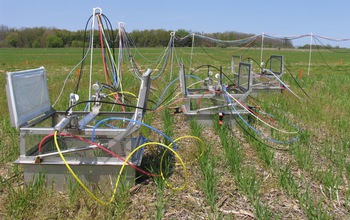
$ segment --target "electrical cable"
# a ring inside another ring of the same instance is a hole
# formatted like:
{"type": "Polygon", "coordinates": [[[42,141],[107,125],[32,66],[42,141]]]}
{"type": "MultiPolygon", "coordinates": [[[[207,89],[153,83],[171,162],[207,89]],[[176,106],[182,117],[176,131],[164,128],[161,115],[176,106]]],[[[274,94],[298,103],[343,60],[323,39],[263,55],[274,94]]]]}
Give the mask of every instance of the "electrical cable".
{"type": "MultiPolygon", "coordinates": [[[[109,46],[108,40],[106,36],[103,28],[102,27],[100,32],[102,33],[101,39],[102,37],[105,41],[106,48],[108,52],[109,56],[109,60],[111,68],[111,72],[114,74],[112,78],[113,84],[113,86],[117,86],[118,89],[118,86],[119,78],[116,72],[116,66],[114,52],[114,48],[111,49],[111,46],[109,46]]],[[[102,23],[101,25],[103,25],[102,23]]],[[[112,45],[113,47],[113,44],[112,45]]]]}
{"type": "MultiPolygon", "coordinates": [[[[57,141],[57,135],[58,131],[55,131],[54,134],[54,141],[57,151],[63,162],[67,168],[70,173],[71,173],[73,177],[86,192],[96,201],[100,204],[102,205],[106,205],[110,203],[108,203],[103,201],[96,197],[82,182],[72,169],[66,160],[61,151],[57,141]]],[[[114,195],[113,195],[111,199],[114,198],[114,195]]]]}
{"type": "Polygon", "coordinates": [[[306,92],[301,86],[291,72],[287,66],[285,65],[286,68],[289,73],[294,81],[297,85],[303,92],[307,97],[310,101],[311,99],[310,97],[306,92]]]}
{"type": "MultiPolygon", "coordinates": [[[[297,81],[295,77],[293,75],[289,69],[285,64],[283,61],[284,68],[285,67],[292,78],[293,80],[302,91],[307,97],[309,99],[311,99],[307,93],[306,92],[297,81]]],[[[267,65],[268,63],[271,59],[271,56],[265,63],[265,69],[267,69],[267,65]]],[[[281,87],[285,89],[287,88],[283,87],[281,87]]],[[[271,72],[273,72],[272,70],[271,72]]]]}
{"type": "Polygon", "coordinates": [[[164,73],[166,68],[168,64],[169,57],[169,53],[170,55],[173,49],[173,46],[174,36],[171,35],[168,45],[167,50],[166,56],[164,60],[163,66],[162,68],[156,76],[151,76],[151,79],[154,80],[158,78],[164,73]]]}
{"type": "MultiPolygon", "coordinates": [[[[86,23],[84,33],[83,54],[83,58],[81,62],[81,66],[80,71],[81,69],[79,76],[78,81],[76,85],[76,87],[74,91],[74,94],[77,94],[78,92],[80,82],[83,74],[84,66],[84,62],[86,57],[88,53],[84,56],[85,46],[86,38],[87,28],[90,21],[93,17],[93,15],[91,15],[88,19],[86,23]]],[[[89,39],[89,42],[88,51],[90,50],[91,44],[90,46],[91,42],[89,39]]],[[[91,31],[90,29],[90,38],[93,33],[92,29],[91,31]]],[[[79,62],[78,66],[80,64],[79,62]]]]}
{"type": "MultiPolygon", "coordinates": [[[[329,69],[333,70],[334,71],[343,72],[341,71],[346,71],[350,70],[350,68],[337,69],[333,67],[330,66],[322,54],[319,47],[318,47],[316,43],[316,48],[323,61],[329,69]]],[[[318,38],[314,37],[316,40],[324,46],[320,40],[318,38]]],[[[331,50],[329,51],[336,52],[332,50],[331,50]]],[[[346,52],[346,53],[350,53],[350,52],[346,52]]],[[[338,53],[340,53],[339,51],[338,53]]]]}
{"type": "MultiPolygon", "coordinates": [[[[275,127],[269,124],[261,118],[262,117],[249,107],[241,102],[235,98],[230,94],[227,91],[225,86],[223,89],[226,94],[226,101],[228,97],[232,99],[242,107],[251,115],[264,124],[269,127],[273,129],[282,133],[289,134],[296,134],[300,131],[299,130],[298,128],[297,131],[293,131],[291,132],[282,130],[275,127]]],[[[234,105],[233,108],[235,108],[234,105]]],[[[238,114],[238,111],[237,112],[238,114]]]]}
{"type": "MultiPolygon", "coordinates": [[[[57,103],[61,97],[63,93],[64,89],[69,78],[72,74],[72,73],[79,65],[83,63],[89,53],[89,48],[86,53],[85,54],[85,55],[76,66],[74,66],[65,79],[63,83],[63,85],[59,94],[57,98],[53,104],[52,107],[54,107],[57,103]]],[[[80,72],[79,76],[83,73],[81,72],[80,72]]]]}
{"type": "MultiPolygon", "coordinates": [[[[203,41],[201,42],[205,44],[205,42],[210,43],[219,43],[232,46],[236,46],[244,44],[246,44],[243,48],[247,47],[255,41],[260,35],[256,36],[249,37],[244,39],[232,40],[222,40],[216,39],[209,37],[201,35],[194,35],[203,41]]],[[[202,45],[200,45],[200,46],[205,53],[210,57],[215,60],[223,62],[227,62],[228,61],[221,60],[216,58],[212,56],[206,51],[202,45]]],[[[206,46],[210,47],[209,45],[206,46]]]]}
{"type": "MultiPolygon", "coordinates": [[[[168,150],[179,159],[181,166],[183,167],[185,180],[184,179],[184,184],[180,187],[176,188],[169,184],[164,175],[162,169],[163,159],[164,153],[163,155],[160,162],[160,166],[161,176],[163,180],[168,187],[174,191],[180,191],[184,189],[186,187],[188,179],[188,175],[186,166],[179,154],[172,148],[169,146],[161,143],[155,142],[148,142],[137,147],[129,154],[124,163],[119,173],[118,177],[118,181],[119,181],[122,171],[124,168],[126,164],[125,162],[129,160],[134,153],[136,152],[140,149],[148,145],[152,145],[151,144],[164,147],[165,148],[168,150]]],[[[116,192],[116,187],[115,190],[116,192]]]]}
{"type": "MultiPolygon", "coordinates": [[[[114,82],[114,84],[112,85],[119,87],[122,93],[123,91],[123,90],[121,82],[121,76],[118,77],[118,75],[115,70],[116,66],[114,59],[114,56],[111,51],[110,47],[108,43],[108,40],[105,35],[103,29],[102,25],[100,21],[99,16],[97,16],[99,25],[99,27],[101,42],[102,54],[104,54],[102,36],[105,40],[106,47],[109,53],[110,63],[111,63],[112,71],[114,74],[114,78],[113,76],[114,82]]],[[[105,57],[102,57],[103,61],[104,71],[105,72],[106,84],[108,84],[107,75],[108,77],[108,72],[105,60],[105,57]]],[[[119,104],[123,104],[124,102],[124,100],[120,100],[118,93],[115,94],[115,99],[119,104]]],[[[123,112],[125,112],[125,109],[123,105],[122,108],[123,112]]]]}
{"type": "MultiPolygon", "coordinates": [[[[314,35],[312,35],[313,39],[315,39],[322,45],[324,49],[326,49],[335,53],[348,54],[350,53],[349,51],[337,51],[321,42],[322,41],[318,39],[318,37],[321,38],[326,39],[332,41],[338,41],[336,42],[343,41],[350,41],[350,39],[336,39],[325,37],[314,35]]],[[[316,48],[318,48],[317,46],[316,44],[316,48]]]]}
{"type": "MultiPolygon", "coordinates": [[[[285,151],[289,151],[289,149],[281,148],[274,146],[269,145],[263,142],[248,131],[235,116],[234,118],[237,125],[238,123],[238,125],[243,131],[245,133],[250,137],[252,138],[260,144],[264,145],[265,146],[274,150],[285,151]]],[[[231,131],[233,130],[230,130],[231,134],[235,136],[234,132],[231,131]]],[[[233,113],[232,108],[230,111],[232,115],[233,113]]]]}
{"type": "Polygon", "coordinates": [[[69,111],[74,107],[81,104],[90,103],[103,103],[108,104],[117,105],[125,107],[129,107],[139,109],[141,109],[145,111],[147,110],[148,111],[153,111],[153,109],[150,109],[136,106],[132,105],[118,103],[116,102],[112,102],[100,100],[99,101],[93,100],[86,100],[88,101],[84,101],[78,102],[70,106],[65,112],[66,115],[68,115],[69,111]]]}
{"type": "Polygon", "coordinates": [[[221,40],[217,39],[202,35],[195,34],[195,36],[201,39],[217,43],[222,43],[227,44],[232,46],[236,46],[239,45],[244,44],[260,37],[262,35],[257,35],[248,37],[243,39],[233,40],[221,40]]]}
{"type": "MultiPolygon", "coordinates": [[[[67,133],[62,133],[64,132],[58,134],[58,136],[60,136],[69,137],[83,141],[91,145],[93,145],[104,151],[109,154],[118,159],[122,161],[125,161],[125,159],[119,155],[99,144],[84,138],[79,136],[74,135],[67,133]]],[[[136,170],[146,175],[151,176],[158,176],[158,174],[153,174],[141,169],[141,168],[138,167],[129,162],[127,162],[128,165],[132,167],[136,170]]],[[[54,137],[54,133],[53,133],[44,137],[41,141],[38,147],[38,151],[41,152],[42,146],[43,148],[43,143],[47,140],[52,137],[54,137]]],[[[40,154],[38,155],[40,158],[40,154]]]]}
{"type": "Polygon", "coordinates": [[[263,71],[266,71],[273,75],[283,86],[286,90],[293,94],[293,95],[301,100],[305,100],[303,99],[293,92],[288,86],[273,73],[274,72],[268,69],[264,69],[263,71]]]}
{"type": "MultiPolygon", "coordinates": [[[[297,136],[290,140],[284,141],[280,141],[266,136],[261,132],[259,131],[247,122],[241,115],[234,106],[230,98],[230,94],[226,91],[225,87],[223,87],[223,91],[227,94],[226,97],[226,99],[229,103],[233,109],[236,114],[237,112],[238,117],[251,129],[256,133],[262,137],[263,138],[275,143],[280,144],[288,144],[294,142],[298,139],[298,136],[297,136]]],[[[299,127],[298,130],[300,130],[299,127]]],[[[232,99],[232,96],[231,97],[232,99]]]]}
{"type": "Polygon", "coordinates": [[[222,62],[229,62],[227,60],[223,60],[216,58],[209,54],[209,52],[205,49],[204,48],[201,44],[200,47],[205,53],[206,55],[207,53],[207,57],[208,56],[214,60],[222,62]]]}
{"type": "Polygon", "coordinates": [[[252,61],[257,65],[260,70],[261,71],[262,71],[262,67],[261,66],[255,59],[251,57],[246,57],[248,58],[243,59],[243,61],[248,60],[248,61],[252,61]]]}
{"type": "Polygon", "coordinates": [[[101,16],[97,15],[98,27],[100,42],[101,48],[100,46],[101,50],[102,60],[103,64],[103,68],[106,84],[108,84],[108,75],[109,75],[106,63],[105,51],[104,48],[103,37],[102,30],[103,28],[100,17],[101,16]]]}
{"type": "MultiPolygon", "coordinates": [[[[167,97],[163,100],[163,98],[165,94],[172,84],[173,84],[178,81],[179,78],[176,78],[166,86],[166,87],[163,91],[161,95],[158,99],[158,103],[157,101],[156,105],[153,110],[159,110],[157,109],[162,108],[162,106],[175,92],[180,86],[179,84],[167,97]],[[162,99],[163,101],[161,102],[162,99]]],[[[185,77],[190,78],[195,78],[201,80],[203,80],[199,77],[194,75],[185,75],[185,77]]],[[[170,100],[171,102],[174,98],[170,100]]],[[[179,95],[179,94],[175,96],[175,97],[179,95]]]]}
{"type": "MultiPolygon", "coordinates": [[[[190,161],[185,163],[185,164],[189,164],[193,162],[198,160],[198,159],[202,157],[205,151],[205,145],[204,143],[199,137],[190,135],[185,135],[187,136],[183,136],[178,138],[174,140],[174,143],[175,143],[183,139],[190,138],[191,138],[195,139],[201,143],[201,151],[198,157],[196,157],[194,161],[190,161]]],[[[170,143],[169,146],[170,148],[173,144],[173,143],[170,143]]]]}
{"type": "Polygon", "coordinates": [[[164,100],[159,104],[158,102],[157,104],[153,110],[154,110],[154,111],[158,109],[171,97],[180,86],[179,84],[164,100]]]}
{"type": "Polygon", "coordinates": [[[134,98],[138,101],[138,97],[134,94],[130,92],[124,91],[122,92],[114,92],[107,95],[108,96],[115,95],[115,93],[117,93],[121,95],[122,95],[123,98],[125,95],[128,95],[134,98]]]}
{"type": "MultiPolygon", "coordinates": [[[[111,46],[112,50],[113,50],[112,54],[114,55],[115,54],[114,52],[115,44],[114,46],[114,42],[113,38],[114,40],[113,28],[111,23],[107,16],[106,17],[103,13],[102,16],[104,19],[107,25],[107,29],[109,30],[108,32],[110,35],[109,40],[110,38],[111,46]]],[[[113,55],[113,60],[115,60],[115,58],[113,55]]]]}
{"type": "Polygon", "coordinates": [[[139,121],[131,119],[118,117],[109,117],[111,118],[106,118],[99,121],[94,125],[91,135],[91,141],[94,141],[94,136],[96,128],[102,123],[106,122],[107,121],[116,120],[127,121],[131,123],[134,123],[139,125],[144,126],[156,132],[161,135],[170,142],[174,146],[174,150],[177,150],[177,147],[173,140],[165,134],[157,129],[149,125],[139,121]]]}
{"type": "Polygon", "coordinates": [[[235,120],[236,122],[243,131],[260,144],[261,144],[267,147],[275,150],[284,151],[289,151],[289,149],[286,149],[273,146],[267,144],[263,142],[259,139],[257,138],[253,135],[245,128],[243,126],[236,117],[235,120]]]}
{"type": "Polygon", "coordinates": [[[233,81],[232,81],[230,77],[228,77],[223,71],[221,72],[226,78],[227,79],[231,82],[231,85],[235,85],[237,84],[233,81]]]}
{"type": "Polygon", "coordinates": [[[167,186],[175,191],[184,189],[186,187],[188,176],[186,168],[186,166],[180,156],[170,147],[161,143],[153,142],[151,142],[145,143],[139,146],[132,151],[125,160],[119,172],[114,188],[112,195],[109,201],[107,202],[103,201],[95,196],[86,186],[79,178],[72,169],[66,160],[61,151],[57,141],[57,137],[58,131],[54,131],[54,140],[57,151],[59,154],[63,162],[73,177],[86,192],[96,201],[100,204],[103,205],[107,205],[113,202],[115,197],[120,180],[121,176],[128,161],[132,156],[132,155],[140,149],[148,145],[154,145],[161,146],[165,148],[175,155],[179,160],[183,168],[185,178],[184,183],[181,187],[175,188],[167,182],[162,171],[161,170],[161,175],[167,186]]]}
{"type": "Polygon", "coordinates": [[[177,86],[171,93],[171,94],[166,97],[167,98],[162,101],[164,102],[161,102],[165,94],[172,84],[173,84],[178,81],[178,78],[177,78],[171,82],[166,86],[158,100],[157,104],[156,105],[154,108],[154,110],[155,110],[167,100],[180,86],[180,85],[177,86]]]}

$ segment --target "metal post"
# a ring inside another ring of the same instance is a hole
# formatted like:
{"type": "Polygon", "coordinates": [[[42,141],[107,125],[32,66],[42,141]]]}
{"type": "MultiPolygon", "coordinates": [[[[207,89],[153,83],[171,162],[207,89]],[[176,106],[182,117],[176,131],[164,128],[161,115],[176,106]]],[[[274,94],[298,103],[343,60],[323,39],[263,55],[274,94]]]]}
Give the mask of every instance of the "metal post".
{"type": "MultiPolygon", "coordinates": [[[[98,12],[102,14],[102,9],[100,8],[93,8],[93,15],[91,30],[91,40],[90,45],[91,49],[90,64],[90,70],[89,81],[89,85],[88,92],[89,90],[89,95],[88,99],[92,98],[91,97],[92,81],[92,76],[93,58],[93,50],[94,46],[93,44],[94,40],[94,36],[95,20],[94,16],[96,15],[96,11],[100,11],[98,12]]],[[[90,103],[88,103],[88,110],[90,110],[90,103]]]]}
{"type": "Polygon", "coordinates": [[[122,22],[118,22],[118,28],[119,42],[118,59],[118,65],[117,69],[118,83],[117,87],[119,87],[120,86],[122,90],[122,83],[121,85],[122,80],[121,65],[123,61],[123,55],[122,57],[123,49],[123,42],[122,29],[124,32],[124,23],[122,22]]]}
{"type": "Polygon", "coordinates": [[[311,63],[312,48],[313,36],[312,32],[310,35],[310,44],[309,53],[309,57],[308,72],[308,77],[310,73],[311,63]]]}
{"type": "Polygon", "coordinates": [[[171,38],[170,46],[171,52],[171,60],[170,75],[170,80],[172,80],[172,71],[173,63],[174,49],[173,50],[174,46],[174,42],[175,32],[171,32],[170,34],[171,38]]]}
{"type": "Polygon", "coordinates": [[[264,33],[262,33],[261,40],[261,54],[260,61],[260,65],[262,65],[263,59],[263,55],[264,41],[264,33]]]}
{"type": "Polygon", "coordinates": [[[191,52],[190,63],[189,68],[189,72],[191,72],[192,58],[193,55],[194,41],[195,34],[193,32],[192,34],[192,43],[191,52]]]}

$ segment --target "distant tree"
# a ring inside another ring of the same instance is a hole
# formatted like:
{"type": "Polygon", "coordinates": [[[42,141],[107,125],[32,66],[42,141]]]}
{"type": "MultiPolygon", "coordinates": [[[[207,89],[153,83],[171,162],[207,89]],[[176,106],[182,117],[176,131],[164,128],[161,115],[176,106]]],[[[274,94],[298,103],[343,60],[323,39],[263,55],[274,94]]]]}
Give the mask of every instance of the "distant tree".
{"type": "Polygon", "coordinates": [[[141,38],[143,38],[141,33],[142,32],[138,30],[134,30],[130,33],[129,34],[130,38],[135,45],[137,46],[141,46],[142,42],[140,41],[144,40],[141,38]]]}
{"type": "Polygon", "coordinates": [[[34,28],[28,28],[21,30],[21,37],[23,45],[23,47],[41,47],[41,37],[45,31],[45,28],[41,27],[36,27],[34,28]]]}
{"type": "Polygon", "coordinates": [[[40,48],[40,41],[38,40],[34,40],[31,45],[32,48],[40,48]]]}
{"type": "MultiPolygon", "coordinates": [[[[191,47],[192,45],[192,37],[189,37],[179,42],[176,42],[175,46],[186,47],[191,47]]],[[[190,35],[190,32],[186,30],[182,29],[180,29],[176,31],[176,36],[179,38],[183,38],[190,35]]]]}
{"type": "Polygon", "coordinates": [[[63,43],[63,46],[68,47],[70,47],[73,39],[72,34],[73,33],[67,30],[55,30],[55,35],[61,39],[63,43]]]}
{"type": "Polygon", "coordinates": [[[293,48],[294,47],[292,41],[291,40],[287,38],[283,38],[282,42],[283,40],[283,47],[286,48],[293,48]]]}
{"type": "Polygon", "coordinates": [[[47,46],[47,47],[52,48],[56,48],[63,47],[64,45],[63,41],[60,37],[54,36],[48,36],[46,40],[47,46]]]}
{"type": "Polygon", "coordinates": [[[6,38],[6,45],[10,46],[11,47],[18,47],[18,33],[16,32],[12,32],[8,34],[6,38]]]}
{"type": "MultiPolygon", "coordinates": [[[[0,25],[0,47],[31,47],[35,48],[40,47],[87,47],[90,43],[90,30],[69,31],[54,28],[36,27],[35,28],[11,29],[4,25],[0,25]]],[[[134,30],[127,34],[130,41],[129,43],[138,47],[164,47],[168,45],[171,31],[162,29],[154,29],[150,30],[134,30]]],[[[253,34],[249,34],[231,31],[204,34],[206,33],[196,33],[220,40],[228,41],[242,39],[254,36],[253,34]]],[[[287,38],[270,38],[266,37],[264,40],[264,47],[285,48],[292,48],[293,46],[292,41],[287,38]]],[[[182,29],[176,31],[177,42],[175,40],[175,47],[187,47],[192,46],[192,38],[189,31],[182,29]],[[182,37],[184,40],[179,41],[182,37]]],[[[119,46],[118,30],[106,30],[105,33],[108,43],[111,48],[115,48],[119,46]]],[[[94,47],[101,47],[99,31],[94,31],[93,43],[94,47]]],[[[214,41],[206,42],[206,46],[217,47],[226,47],[230,44],[222,43],[215,43],[214,41]]],[[[250,46],[257,47],[261,46],[262,43],[261,38],[257,38],[250,46]]],[[[325,46],[320,46],[320,48],[331,48],[330,44],[325,46]]]]}
{"type": "Polygon", "coordinates": [[[141,31],[139,30],[135,30],[133,31],[129,34],[130,38],[135,45],[139,47],[163,47],[168,45],[170,39],[170,35],[171,31],[169,31],[162,29],[153,29],[151,30],[145,30],[141,31]]]}
{"type": "Polygon", "coordinates": [[[4,25],[0,25],[0,47],[5,47],[6,45],[6,39],[7,35],[11,32],[10,31],[9,27],[4,25]]]}
{"type": "Polygon", "coordinates": [[[177,34],[175,35],[181,38],[186,36],[190,34],[190,31],[188,31],[184,29],[178,29],[175,33],[177,34]]]}
{"type": "Polygon", "coordinates": [[[75,47],[76,48],[80,47],[84,47],[84,42],[80,40],[73,40],[71,44],[71,47],[75,47]]]}

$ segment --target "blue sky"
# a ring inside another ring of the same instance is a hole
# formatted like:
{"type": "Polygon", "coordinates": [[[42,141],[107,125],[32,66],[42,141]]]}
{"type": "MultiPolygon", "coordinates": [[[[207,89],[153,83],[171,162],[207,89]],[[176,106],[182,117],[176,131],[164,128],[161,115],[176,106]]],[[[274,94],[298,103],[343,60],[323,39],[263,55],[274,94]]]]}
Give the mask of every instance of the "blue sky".
{"type": "Polygon", "coordinates": [[[278,0],[252,0],[248,1],[226,0],[203,0],[199,1],[189,0],[176,0],[172,1],[162,0],[145,1],[139,0],[120,1],[116,0],[60,0],[56,1],[44,0],[0,0],[0,24],[15,28],[28,27],[53,27],[70,30],[80,30],[84,29],[86,21],[92,13],[93,8],[100,7],[105,15],[110,19],[114,28],[117,28],[117,22],[124,22],[126,31],[149,29],[160,29],[173,30],[184,29],[188,31],[210,33],[214,32],[235,31],[254,34],[264,33],[285,36],[307,34],[314,34],[336,38],[350,38],[350,1],[346,0],[325,1],[317,0],[292,0],[288,1],[278,0]]]}

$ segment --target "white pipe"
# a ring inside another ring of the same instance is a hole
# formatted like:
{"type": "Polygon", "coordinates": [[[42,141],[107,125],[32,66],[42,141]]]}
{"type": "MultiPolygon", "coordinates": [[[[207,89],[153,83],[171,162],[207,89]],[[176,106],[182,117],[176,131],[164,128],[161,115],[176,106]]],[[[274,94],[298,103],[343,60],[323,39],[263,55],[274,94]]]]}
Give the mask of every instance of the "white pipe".
{"type": "Polygon", "coordinates": [[[194,42],[195,38],[195,33],[192,33],[192,41],[191,54],[190,61],[189,72],[191,72],[192,59],[193,55],[194,42]]]}
{"type": "MultiPolygon", "coordinates": [[[[263,64],[263,55],[264,41],[264,33],[263,31],[261,38],[262,39],[261,42],[261,50],[260,65],[264,65],[263,64]]],[[[262,66],[260,67],[263,68],[262,66]]]]}
{"type": "MultiPolygon", "coordinates": [[[[93,44],[94,40],[94,36],[95,20],[95,15],[97,10],[102,11],[100,8],[93,8],[93,16],[91,28],[91,40],[90,45],[91,49],[90,64],[89,82],[88,87],[89,85],[88,92],[89,90],[88,99],[92,98],[91,97],[92,82],[92,78],[93,60],[93,50],[94,46],[93,44]]],[[[90,111],[90,103],[88,103],[88,111],[90,111]]]]}
{"type": "Polygon", "coordinates": [[[308,77],[310,73],[311,63],[312,48],[313,36],[312,32],[310,35],[310,42],[309,57],[308,72],[308,77]]]}

